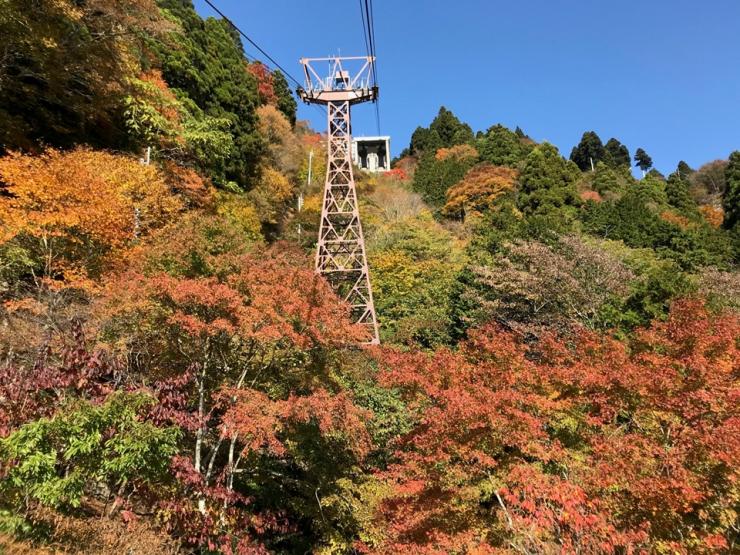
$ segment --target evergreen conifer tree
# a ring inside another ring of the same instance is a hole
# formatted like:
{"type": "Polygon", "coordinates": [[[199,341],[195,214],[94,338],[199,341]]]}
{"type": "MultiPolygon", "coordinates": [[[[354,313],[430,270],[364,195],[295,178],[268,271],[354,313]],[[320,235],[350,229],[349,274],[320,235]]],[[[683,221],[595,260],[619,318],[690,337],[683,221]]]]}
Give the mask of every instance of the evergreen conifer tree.
{"type": "Polygon", "coordinates": [[[644,174],[651,168],[653,163],[651,158],[644,149],[638,148],[635,153],[634,160],[636,162],[635,166],[640,168],[644,174]]]}
{"type": "Polygon", "coordinates": [[[514,167],[520,162],[525,159],[531,147],[522,143],[517,133],[512,131],[500,124],[490,127],[487,132],[477,141],[477,147],[483,161],[496,165],[501,165],[514,167]]]}
{"type": "Polygon", "coordinates": [[[593,169],[598,162],[603,160],[606,152],[601,140],[597,134],[593,131],[588,131],[583,134],[580,143],[573,148],[569,159],[574,162],[582,171],[589,171],[593,169]]]}
{"type": "Polygon", "coordinates": [[[605,162],[611,167],[616,168],[624,166],[629,167],[631,164],[631,160],[629,151],[625,145],[615,138],[610,138],[605,145],[606,156],[605,157],[605,162]]]}
{"type": "Polygon", "coordinates": [[[159,4],[180,25],[180,31],[171,39],[177,42],[177,48],[163,42],[156,45],[161,60],[163,77],[172,88],[184,93],[208,116],[227,118],[232,122],[229,131],[232,135],[235,151],[224,168],[210,168],[217,181],[233,181],[243,188],[251,188],[259,173],[259,163],[264,151],[264,144],[258,132],[256,109],[258,105],[257,81],[246,69],[246,60],[239,38],[228,25],[214,18],[202,19],[196,12],[190,0],[159,0],[159,4]]]}
{"type": "Polygon", "coordinates": [[[676,171],[669,175],[666,181],[665,190],[668,202],[673,207],[686,216],[697,216],[698,207],[696,202],[691,195],[689,189],[690,185],[688,181],[689,173],[686,172],[687,165],[681,161],[676,171]],[[683,170],[681,164],[686,166],[683,170]]]}
{"type": "Polygon", "coordinates": [[[724,219],[724,227],[728,229],[736,229],[740,221],[740,151],[734,151],[729,158],[729,163],[725,170],[727,183],[722,203],[725,214],[724,219]]]}
{"type": "Polygon", "coordinates": [[[272,75],[273,85],[274,91],[278,99],[277,107],[286,117],[291,124],[295,126],[297,109],[297,103],[295,98],[285,77],[281,71],[275,70],[272,75]]]}
{"type": "Polygon", "coordinates": [[[535,148],[526,158],[519,180],[520,188],[517,203],[519,208],[524,214],[534,218],[533,225],[562,231],[567,229],[576,216],[576,209],[581,203],[575,184],[581,176],[578,168],[573,162],[565,160],[559,153],[556,147],[545,142],[535,148]]]}
{"type": "Polygon", "coordinates": [[[474,142],[474,135],[469,125],[460,121],[451,111],[442,106],[434,119],[428,128],[418,127],[412,135],[409,150],[412,155],[421,156],[427,152],[435,153],[438,148],[449,148],[457,145],[474,142]]]}

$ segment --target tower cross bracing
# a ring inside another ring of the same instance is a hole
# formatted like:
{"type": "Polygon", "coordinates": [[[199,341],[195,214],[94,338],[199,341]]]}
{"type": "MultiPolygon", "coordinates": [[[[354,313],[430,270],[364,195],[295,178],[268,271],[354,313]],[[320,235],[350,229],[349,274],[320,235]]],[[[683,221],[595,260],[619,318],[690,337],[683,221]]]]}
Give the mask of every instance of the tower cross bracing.
{"type": "Polygon", "coordinates": [[[302,59],[306,81],[306,88],[297,90],[303,102],[327,105],[328,122],[327,149],[328,153],[327,168],[315,261],[315,269],[325,277],[335,290],[349,304],[352,321],[366,330],[366,343],[379,344],[378,327],[373,298],[353,171],[351,153],[351,128],[350,109],[352,104],[377,100],[377,87],[370,86],[370,72],[375,59],[371,57],[302,59]],[[314,67],[321,63],[329,65],[330,73],[328,77],[321,78],[314,67]],[[345,68],[354,64],[361,66],[353,75],[345,68]]]}

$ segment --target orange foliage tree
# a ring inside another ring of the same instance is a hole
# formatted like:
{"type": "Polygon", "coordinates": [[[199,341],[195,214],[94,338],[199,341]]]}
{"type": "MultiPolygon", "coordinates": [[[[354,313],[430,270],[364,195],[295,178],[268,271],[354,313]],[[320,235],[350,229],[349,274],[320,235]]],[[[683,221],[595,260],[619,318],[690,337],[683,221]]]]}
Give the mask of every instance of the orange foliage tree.
{"type": "Polygon", "coordinates": [[[212,206],[215,202],[215,189],[209,179],[204,178],[194,170],[177,164],[169,160],[164,162],[162,169],[167,183],[175,193],[179,195],[187,208],[199,208],[212,206]]]}
{"type": "Polygon", "coordinates": [[[660,217],[663,221],[667,222],[676,226],[684,230],[691,228],[696,226],[696,224],[684,216],[680,215],[668,210],[661,212],[660,217]]]}
{"type": "Polygon", "coordinates": [[[710,205],[704,205],[699,208],[700,212],[704,218],[712,227],[716,228],[720,228],[724,220],[724,211],[720,208],[716,208],[710,205]]]}
{"type": "Polygon", "coordinates": [[[502,552],[541,553],[569,552],[598,553],[658,552],[705,553],[730,550],[734,541],[740,449],[739,377],[738,373],[740,322],[735,314],[711,315],[699,301],[682,301],[673,307],[669,320],[638,332],[630,345],[586,331],[566,342],[552,337],[532,348],[495,326],[479,330],[456,352],[441,350],[434,354],[387,351],[380,354],[383,383],[402,390],[418,425],[396,443],[396,462],[382,476],[394,488],[377,515],[385,538],[369,548],[385,553],[502,552]]]}
{"type": "Polygon", "coordinates": [[[473,159],[477,158],[479,154],[475,147],[467,144],[462,144],[447,148],[441,148],[436,151],[435,158],[438,162],[450,158],[460,161],[461,160],[473,159]]]}
{"type": "Polygon", "coordinates": [[[581,200],[586,201],[592,201],[598,203],[602,202],[603,198],[599,192],[594,190],[585,190],[580,193],[581,200]]]}
{"type": "Polygon", "coordinates": [[[484,163],[471,168],[462,180],[447,190],[446,197],[446,203],[442,210],[446,216],[463,217],[472,211],[481,212],[492,207],[497,198],[508,191],[512,190],[518,176],[518,171],[507,167],[484,163]]]}
{"type": "Polygon", "coordinates": [[[409,177],[408,173],[404,169],[397,167],[387,171],[384,175],[384,177],[392,179],[399,181],[408,181],[409,177]]]}
{"type": "MultiPolygon", "coordinates": [[[[330,286],[312,270],[305,257],[281,243],[274,248],[245,255],[230,273],[208,276],[129,272],[111,282],[97,312],[106,346],[126,357],[132,371],[149,379],[173,383],[160,406],[160,420],[178,424],[188,432],[188,459],[179,459],[182,489],[162,506],[175,522],[199,538],[222,531],[225,521],[243,527],[245,496],[262,495],[254,474],[242,474],[269,461],[273,474],[265,478],[272,484],[291,464],[316,465],[303,450],[302,436],[315,437],[309,442],[330,441],[335,451],[333,456],[359,460],[367,453],[369,440],[365,427],[368,415],[356,406],[335,375],[336,357],[330,353],[361,342],[363,331],[349,322],[347,306],[336,298],[330,286]]],[[[311,489],[311,507],[316,503],[311,489]]]]}
{"type": "Polygon", "coordinates": [[[42,264],[44,275],[69,282],[84,281],[89,277],[97,276],[110,269],[133,240],[162,224],[181,207],[180,200],[172,195],[156,168],[142,165],[132,158],[82,148],[69,152],[50,150],[39,156],[11,153],[0,160],[0,179],[5,185],[5,194],[0,197],[0,243],[18,241],[35,253],[42,264]]]}

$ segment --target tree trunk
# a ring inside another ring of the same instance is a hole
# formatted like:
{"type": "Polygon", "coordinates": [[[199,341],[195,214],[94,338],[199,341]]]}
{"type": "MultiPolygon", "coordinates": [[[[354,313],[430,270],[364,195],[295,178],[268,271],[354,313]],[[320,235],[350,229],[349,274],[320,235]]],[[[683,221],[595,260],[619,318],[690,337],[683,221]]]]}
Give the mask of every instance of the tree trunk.
{"type": "MultiPolygon", "coordinates": [[[[201,468],[203,440],[205,433],[205,381],[207,373],[208,357],[208,343],[206,346],[206,354],[198,381],[198,428],[196,432],[196,438],[194,458],[194,465],[195,469],[198,473],[202,473],[201,468]]],[[[198,500],[198,508],[201,513],[205,514],[206,507],[205,504],[205,498],[201,496],[198,500]]]]}

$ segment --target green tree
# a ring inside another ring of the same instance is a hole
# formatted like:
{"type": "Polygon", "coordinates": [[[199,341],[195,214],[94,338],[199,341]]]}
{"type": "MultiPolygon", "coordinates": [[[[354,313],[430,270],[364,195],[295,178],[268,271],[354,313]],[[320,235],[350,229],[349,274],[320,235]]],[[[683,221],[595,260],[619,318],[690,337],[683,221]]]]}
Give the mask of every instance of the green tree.
{"type": "Polygon", "coordinates": [[[695,287],[686,273],[674,262],[670,260],[657,260],[654,264],[647,268],[641,278],[631,285],[632,291],[620,312],[615,319],[623,329],[629,329],[639,325],[645,325],[652,321],[664,319],[668,314],[672,302],[695,292],[695,287]]]}
{"type": "Polygon", "coordinates": [[[233,138],[230,132],[231,119],[206,116],[200,108],[186,95],[180,91],[179,99],[155,71],[141,77],[130,80],[131,93],[123,98],[124,107],[123,121],[131,141],[140,148],[153,147],[153,154],[156,158],[176,161],[184,165],[193,165],[204,170],[222,170],[233,150],[233,138]]]}
{"type": "Polygon", "coordinates": [[[437,133],[427,128],[417,127],[413,133],[411,139],[409,150],[412,155],[421,155],[427,152],[434,153],[437,149],[442,148],[443,144],[441,139],[437,133]]]}
{"type": "Polygon", "coordinates": [[[605,145],[605,160],[608,165],[614,168],[625,166],[630,168],[631,164],[631,159],[629,151],[625,145],[615,138],[610,138],[605,145]]]}
{"type": "Polygon", "coordinates": [[[145,420],[147,411],[154,406],[156,400],[144,393],[113,393],[101,406],[81,401],[63,410],[54,417],[41,419],[27,424],[0,440],[0,459],[6,466],[6,473],[0,485],[0,491],[18,507],[32,499],[51,507],[78,507],[86,490],[103,486],[122,495],[144,485],[167,480],[170,460],[177,452],[178,430],[174,428],[160,428],[145,420]]]}
{"type": "Polygon", "coordinates": [[[621,240],[630,247],[655,249],[660,256],[673,259],[686,271],[709,265],[724,267],[731,263],[733,255],[729,237],[720,230],[714,229],[704,222],[694,222],[671,213],[663,181],[649,176],[629,188],[618,200],[588,204],[582,214],[584,229],[600,238],[621,240]]]}
{"type": "Polygon", "coordinates": [[[615,168],[609,166],[604,162],[599,162],[596,166],[593,176],[592,185],[593,189],[602,195],[609,193],[622,193],[629,187],[634,184],[634,179],[631,174],[628,167],[622,166],[615,168]]]}
{"type": "Polygon", "coordinates": [[[678,163],[676,172],[681,179],[687,180],[696,171],[690,167],[685,161],[682,160],[678,163]]]}
{"type": "Polygon", "coordinates": [[[469,125],[462,122],[450,111],[442,106],[428,128],[418,127],[412,135],[409,149],[411,154],[419,156],[425,153],[433,153],[440,148],[448,148],[458,145],[472,142],[474,138],[473,133],[469,125]]]}
{"type": "Polygon", "coordinates": [[[161,61],[163,77],[171,87],[183,91],[207,116],[227,119],[231,122],[230,131],[233,137],[234,151],[223,167],[210,168],[214,178],[219,182],[233,181],[243,188],[251,188],[259,174],[259,164],[265,147],[258,132],[256,110],[258,103],[257,80],[247,71],[246,60],[240,43],[223,22],[212,18],[204,20],[196,13],[190,0],[158,0],[159,4],[179,24],[181,31],[172,36],[175,46],[170,46],[160,41],[155,47],[161,61]]]}
{"type": "Polygon", "coordinates": [[[736,229],[740,220],[740,151],[734,151],[729,158],[729,163],[726,168],[725,172],[726,180],[726,186],[722,201],[724,212],[725,210],[724,225],[725,229],[736,229]]]}
{"type": "Polygon", "coordinates": [[[430,131],[436,132],[442,142],[442,146],[448,148],[460,144],[471,142],[474,137],[471,129],[469,125],[460,121],[451,111],[442,106],[437,115],[430,125],[430,131]]]}
{"type": "Polygon", "coordinates": [[[575,163],[563,159],[555,146],[545,142],[534,149],[525,160],[519,180],[518,208],[528,217],[537,216],[549,227],[556,229],[567,229],[575,218],[577,208],[581,203],[575,184],[581,175],[575,163]]]}
{"type": "Polygon", "coordinates": [[[495,208],[484,213],[473,229],[472,237],[467,249],[469,256],[478,263],[487,263],[491,257],[500,252],[504,244],[518,239],[529,238],[526,220],[516,207],[515,194],[510,194],[499,199],[495,208]]]}
{"type": "Polygon", "coordinates": [[[430,152],[424,154],[419,163],[414,176],[413,189],[421,195],[424,200],[436,208],[440,208],[445,204],[447,190],[462,179],[470,168],[476,163],[478,158],[477,151],[469,145],[459,145],[451,148],[445,156],[437,156],[430,152]]]}
{"type": "Polygon", "coordinates": [[[665,187],[668,204],[676,209],[682,214],[689,217],[699,217],[698,205],[690,193],[690,183],[688,179],[690,175],[682,165],[686,162],[680,162],[676,171],[670,174],[667,179],[665,187]]]}
{"type": "Polygon", "coordinates": [[[617,200],[595,204],[589,204],[582,215],[586,229],[593,234],[606,239],[615,239],[624,241],[628,245],[635,248],[648,247],[653,247],[662,227],[669,224],[661,221],[648,205],[655,200],[655,195],[651,193],[649,189],[643,185],[640,189],[634,187],[617,200]]]}
{"type": "Polygon", "coordinates": [[[297,105],[295,98],[285,77],[281,71],[275,70],[272,75],[274,91],[278,99],[277,106],[280,111],[284,114],[293,127],[296,123],[297,105]]]}
{"type": "Polygon", "coordinates": [[[644,174],[651,168],[653,163],[651,158],[642,148],[638,148],[635,153],[634,160],[636,162],[635,166],[640,168],[644,174]]]}
{"type": "Polygon", "coordinates": [[[605,158],[606,151],[599,136],[593,131],[589,131],[584,133],[579,144],[573,148],[569,159],[574,162],[582,171],[590,171],[597,163],[605,158]]]}
{"type": "Polygon", "coordinates": [[[524,143],[519,135],[500,124],[498,124],[488,129],[486,133],[479,138],[476,143],[482,160],[498,166],[504,165],[511,167],[515,167],[526,158],[527,154],[532,150],[532,146],[524,143]]]}

